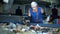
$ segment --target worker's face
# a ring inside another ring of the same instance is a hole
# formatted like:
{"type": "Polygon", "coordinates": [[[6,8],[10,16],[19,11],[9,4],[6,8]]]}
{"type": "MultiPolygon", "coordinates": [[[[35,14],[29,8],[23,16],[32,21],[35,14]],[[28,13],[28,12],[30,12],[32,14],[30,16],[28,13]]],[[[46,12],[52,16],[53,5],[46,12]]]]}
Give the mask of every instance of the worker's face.
{"type": "Polygon", "coordinates": [[[33,7],[32,6],[33,10],[37,9],[37,6],[33,7]]]}

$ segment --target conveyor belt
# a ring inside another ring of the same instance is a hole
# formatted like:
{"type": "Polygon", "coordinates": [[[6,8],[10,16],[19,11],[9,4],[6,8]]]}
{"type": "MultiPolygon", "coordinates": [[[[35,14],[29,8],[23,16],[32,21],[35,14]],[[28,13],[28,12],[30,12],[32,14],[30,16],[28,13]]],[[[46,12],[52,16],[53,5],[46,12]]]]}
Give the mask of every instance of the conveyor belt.
{"type": "Polygon", "coordinates": [[[21,16],[11,15],[12,16],[6,15],[0,15],[0,22],[10,22],[17,23],[22,21],[22,17],[21,16]]]}
{"type": "Polygon", "coordinates": [[[36,23],[30,23],[30,25],[32,25],[37,26],[35,25],[39,24],[39,26],[48,27],[56,28],[60,28],[60,24],[48,24],[36,23]]]}
{"type": "MultiPolygon", "coordinates": [[[[16,23],[14,22],[18,23],[17,22],[21,23],[21,19],[20,16],[9,16],[3,15],[5,16],[0,15],[0,22],[11,22],[16,23]]],[[[56,28],[60,28],[60,24],[47,24],[37,23],[41,26],[48,27],[56,28]]],[[[30,25],[34,25],[34,26],[38,24],[36,23],[30,23],[30,25]]]]}

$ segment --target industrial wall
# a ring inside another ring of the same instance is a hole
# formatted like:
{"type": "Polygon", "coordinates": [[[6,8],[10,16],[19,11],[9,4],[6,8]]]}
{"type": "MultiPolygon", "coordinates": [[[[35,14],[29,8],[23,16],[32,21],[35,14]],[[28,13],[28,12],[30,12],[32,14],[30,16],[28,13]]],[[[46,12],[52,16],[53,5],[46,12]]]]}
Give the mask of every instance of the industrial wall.
{"type": "MultiPolygon", "coordinates": [[[[15,11],[17,9],[18,6],[20,6],[21,9],[22,9],[23,15],[25,12],[28,12],[25,9],[27,9],[27,8],[25,8],[25,5],[18,5],[18,4],[15,4],[11,6],[11,8],[8,10],[7,8],[8,8],[8,6],[4,6],[2,4],[0,4],[0,13],[12,13],[12,14],[15,14],[15,11]],[[5,8],[4,8],[5,7],[5,8]],[[7,8],[6,8],[7,7],[7,8]],[[6,10],[7,9],[7,10],[6,10]]],[[[51,9],[50,8],[43,8],[45,12],[48,14],[51,14],[51,9]]],[[[58,15],[60,15],[60,7],[57,8],[58,9],[58,15]]]]}

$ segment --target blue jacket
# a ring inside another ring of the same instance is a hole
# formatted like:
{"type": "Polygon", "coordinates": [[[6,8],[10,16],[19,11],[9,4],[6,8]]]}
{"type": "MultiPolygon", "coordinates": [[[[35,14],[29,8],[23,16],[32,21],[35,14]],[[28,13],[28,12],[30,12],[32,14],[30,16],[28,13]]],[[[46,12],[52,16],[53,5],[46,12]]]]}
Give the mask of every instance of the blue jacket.
{"type": "Polygon", "coordinates": [[[34,9],[30,8],[30,13],[32,17],[32,21],[35,22],[38,20],[38,22],[42,22],[42,16],[41,11],[41,7],[38,7],[38,12],[33,12],[33,10],[34,9]]]}

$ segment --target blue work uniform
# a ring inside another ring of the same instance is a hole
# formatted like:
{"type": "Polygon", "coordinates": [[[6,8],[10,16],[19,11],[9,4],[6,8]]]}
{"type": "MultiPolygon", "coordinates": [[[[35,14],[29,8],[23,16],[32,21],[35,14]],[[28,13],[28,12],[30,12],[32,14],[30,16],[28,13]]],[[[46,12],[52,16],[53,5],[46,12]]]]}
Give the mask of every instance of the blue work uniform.
{"type": "Polygon", "coordinates": [[[32,17],[32,20],[30,21],[35,22],[42,22],[42,18],[41,7],[38,7],[37,10],[37,12],[33,12],[33,10],[34,9],[30,8],[30,13],[32,17]]]}

